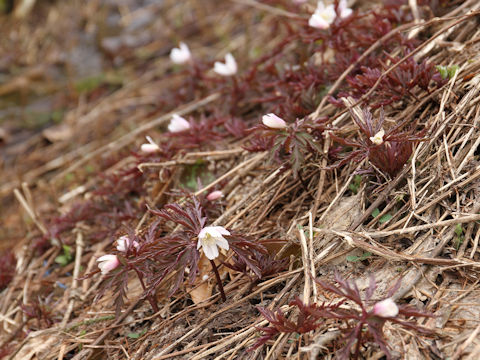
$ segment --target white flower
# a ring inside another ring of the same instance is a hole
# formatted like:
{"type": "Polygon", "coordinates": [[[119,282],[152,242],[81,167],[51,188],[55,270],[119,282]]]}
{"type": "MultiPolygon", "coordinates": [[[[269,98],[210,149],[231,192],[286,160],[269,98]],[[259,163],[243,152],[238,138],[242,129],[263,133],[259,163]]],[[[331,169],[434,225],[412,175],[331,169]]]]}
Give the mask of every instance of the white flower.
{"type": "MultiPolygon", "coordinates": [[[[130,239],[127,237],[129,236],[123,236],[118,239],[117,240],[117,250],[125,253],[130,244],[130,239]]],[[[133,241],[133,246],[138,249],[139,245],[140,244],[136,241],[133,241]]]]}
{"type": "Polygon", "coordinates": [[[225,57],[225,63],[219,62],[218,61],[214,63],[214,72],[218,73],[219,75],[226,76],[231,76],[237,73],[237,64],[235,60],[235,59],[231,53],[227,53],[225,57]]]}
{"type": "Polygon", "coordinates": [[[159,146],[152,140],[150,136],[146,136],[148,143],[145,143],[141,145],[141,151],[145,153],[151,153],[156,152],[160,150],[159,146]]]}
{"type": "Polygon", "coordinates": [[[393,317],[397,315],[398,315],[399,311],[398,307],[395,303],[391,298],[388,298],[375,304],[373,310],[373,314],[380,317],[393,317]]]}
{"type": "Polygon", "coordinates": [[[353,10],[352,9],[347,7],[347,0],[340,0],[338,7],[338,10],[340,14],[340,17],[343,18],[350,16],[353,12],[353,10]]]}
{"type": "Polygon", "coordinates": [[[226,250],[230,249],[229,248],[229,244],[227,240],[222,235],[230,235],[230,232],[224,228],[220,226],[208,226],[203,228],[200,232],[198,236],[198,240],[197,249],[202,248],[205,255],[208,259],[212,260],[219,256],[218,246],[226,250]]]}
{"type": "Polygon", "coordinates": [[[168,130],[173,133],[185,131],[189,129],[190,129],[190,124],[186,119],[182,117],[177,114],[173,114],[170,122],[168,126],[168,130]]]}
{"type": "Polygon", "coordinates": [[[287,127],[287,125],[285,121],[276,115],[272,113],[265,115],[262,117],[262,121],[264,125],[271,128],[278,129],[282,129],[287,127]]]}
{"type": "Polygon", "coordinates": [[[181,42],[180,41],[179,48],[173,48],[170,53],[170,57],[171,61],[177,64],[181,64],[185,63],[191,59],[191,55],[190,51],[188,47],[185,43],[181,42]]]}
{"type": "Polygon", "coordinates": [[[369,138],[371,142],[377,145],[381,145],[383,142],[383,138],[385,134],[385,132],[383,128],[381,130],[372,137],[369,138]]]}
{"type": "Polygon", "coordinates": [[[317,7],[315,11],[312,15],[309,20],[309,26],[314,27],[320,29],[327,29],[333,22],[335,20],[336,14],[334,6],[333,4],[326,6],[322,1],[318,1],[317,7]]]}
{"type": "Polygon", "coordinates": [[[223,197],[223,193],[221,191],[217,190],[208,194],[206,197],[207,200],[212,201],[216,200],[222,197],[223,197]]]}
{"type": "Polygon", "coordinates": [[[106,274],[117,267],[120,263],[116,255],[107,254],[102,256],[95,261],[99,262],[98,266],[101,271],[102,275],[106,274]]]}

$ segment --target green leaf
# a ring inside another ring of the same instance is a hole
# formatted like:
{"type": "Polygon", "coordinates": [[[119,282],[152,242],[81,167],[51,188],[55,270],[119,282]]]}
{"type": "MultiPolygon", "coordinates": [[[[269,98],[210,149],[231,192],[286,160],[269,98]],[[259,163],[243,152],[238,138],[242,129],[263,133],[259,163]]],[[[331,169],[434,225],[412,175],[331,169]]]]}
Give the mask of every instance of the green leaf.
{"type": "Polygon", "coordinates": [[[61,265],[61,266],[65,266],[69,264],[73,259],[73,257],[71,253],[71,247],[67,245],[64,245],[62,246],[63,250],[63,254],[60,255],[55,258],[55,262],[61,265]]]}
{"type": "Polygon", "coordinates": [[[454,77],[456,72],[458,71],[459,67],[458,65],[453,65],[447,68],[448,76],[450,79],[454,77]]]}
{"type": "Polygon", "coordinates": [[[55,262],[61,265],[61,266],[65,266],[68,265],[69,261],[68,258],[64,255],[60,255],[55,258],[55,262]]]}
{"type": "Polygon", "coordinates": [[[383,215],[379,220],[379,224],[380,223],[382,224],[388,222],[391,218],[392,220],[392,215],[388,214],[383,215]]]}
{"type": "Polygon", "coordinates": [[[71,246],[65,245],[62,246],[64,252],[66,256],[71,258],[71,246]]]}
{"type": "Polygon", "coordinates": [[[62,110],[55,110],[51,113],[51,117],[54,123],[58,124],[59,122],[60,124],[63,119],[64,115],[64,111],[62,110]]]}
{"type": "Polygon", "coordinates": [[[459,67],[458,65],[453,65],[448,67],[440,65],[437,65],[436,68],[439,72],[443,80],[448,78],[450,79],[454,77],[456,72],[458,71],[459,67]]]}
{"type": "Polygon", "coordinates": [[[379,215],[380,211],[377,207],[376,209],[373,210],[371,215],[375,218],[376,217],[379,215]]]}
{"type": "Polygon", "coordinates": [[[463,233],[463,229],[461,225],[462,224],[457,224],[454,231],[457,236],[461,236],[463,233]]]}
{"type": "Polygon", "coordinates": [[[65,176],[65,180],[66,182],[70,182],[74,180],[75,177],[73,173],[67,173],[65,176]]]}
{"type": "Polygon", "coordinates": [[[132,339],[137,339],[139,338],[146,333],[147,330],[145,329],[143,330],[142,331],[138,333],[132,332],[133,333],[128,333],[127,336],[128,337],[132,339]]]}
{"type": "Polygon", "coordinates": [[[442,78],[442,79],[446,79],[448,76],[448,71],[446,67],[441,65],[437,65],[436,68],[439,72],[442,78]]]}
{"type": "Polygon", "coordinates": [[[352,182],[349,184],[348,188],[355,194],[357,194],[361,184],[362,178],[360,175],[355,175],[352,182]]]}
{"type": "Polygon", "coordinates": [[[347,256],[346,259],[347,261],[354,262],[361,261],[365,260],[373,254],[370,252],[365,252],[360,256],[353,256],[355,255],[347,256]]]}
{"type": "Polygon", "coordinates": [[[91,92],[100,86],[104,81],[104,76],[105,75],[101,74],[99,75],[93,76],[81,79],[74,84],[75,90],[79,93],[89,93],[91,92]]]}

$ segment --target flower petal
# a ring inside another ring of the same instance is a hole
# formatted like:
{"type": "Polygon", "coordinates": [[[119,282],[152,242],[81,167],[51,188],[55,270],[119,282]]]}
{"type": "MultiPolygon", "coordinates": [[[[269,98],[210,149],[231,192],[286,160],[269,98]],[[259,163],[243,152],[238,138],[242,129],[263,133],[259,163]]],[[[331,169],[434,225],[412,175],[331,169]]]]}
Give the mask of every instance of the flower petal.
{"type": "Polygon", "coordinates": [[[222,235],[219,231],[216,226],[214,227],[207,227],[207,232],[211,237],[215,238],[222,237],[222,235]]]}
{"type": "Polygon", "coordinates": [[[224,238],[223,237],[221,238],[217,238],[216,241],[216,245],[224,249],[225,250],[229,250],[229,245],[228,241],[224,238]]]}
{"type": "Polygon", "coordinates": [[[203,246],[202,248],[206,257],[211,260],[215,259],[219,254],[218,249],[216,245],[209,245],[207,246],[203,246]]]}
{"type": "Polygon", "coordinates": [[[231,53],[227,53],[225,57],[225,63],[226,65],[230,70],[233,74],[237,72],[237,64],[235,59],[231,53]]]}
{"type": "Polygon", "coordinates": [[[198,235],[199,240],[204,238],[206,235],[208,231],[209,227],[205,227],[202,229],[201,230],[198,235]]]}
{"type": "Polygon", "coordinates": [[[231,235],[231,234],[228,230],[221,226],[212,226],[214,227],[210,227],[216,230],[219,234],[224,235],[231,235]]]}
{"type": "Polygon", "coordinates": [[[98,258],[96,261],[101,262],[108,261],[112,261],[110,260],[116,259],[116,255],[109,254],[105,254],[107,255],[104,255],[98,258]]]}
{"type": "Polygon", "coordinates": [[[320,29],[326,29],[329,27],[329,23],[326,22],[319,14],[315,13],[310,17],[310,18],[308,23],[310,27],[312,27],[320,29]]]}

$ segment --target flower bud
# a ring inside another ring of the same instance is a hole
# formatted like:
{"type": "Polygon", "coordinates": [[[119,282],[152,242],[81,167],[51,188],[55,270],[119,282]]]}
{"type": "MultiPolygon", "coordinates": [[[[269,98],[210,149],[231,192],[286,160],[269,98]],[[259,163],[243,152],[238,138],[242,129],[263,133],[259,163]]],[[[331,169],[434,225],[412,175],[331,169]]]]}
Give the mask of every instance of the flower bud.
{"type": "Polygon", "coordinates": [[[177,114],[173,114],[170,122],[168,126],[168,130],[173,133],[175,133],[185,131],[190,129],[190,124],[186,119],[181,116],[177,114]]]}
{"type": "Polygon", "coordinates": [[[160,150],[159,146],[154,142],[150,136],[146,136],[148,143],[145,143],[141,145],[141,151],[145,153],[152,153],[156,152],[160,150]]]}
{"type": "Polygon", "coordinates": [[[265,126],[275,129],[283,129],[287,127],[287,125],[285,121],[276,115],[272,113],[265,115],[262,117],[262,121],[265,126]]]}
{"type": "Polygon", "coordinates": [[[398,315],[399,311],[398,307],[395,303],[391,298],[388,298],[375,304],[373,310],[373,314],[380,317],[393,317],[397,315],[398,315]]]}
{"type": "Polygon", "coordinates": [[[206,197],[207,200],[212,201],[216,200],[222,197],[223,197],[223,195],[222,191],[217,190],[208,194],[206,197]]]}
{"type": "Polygon", "coordinates": [[[190,51],[188,47],[185,43],[181,42],[180,41],[179,48],[173,48],[170,53],[170,57],[171,61],[177,64],[182,64],[187,62],[191,59],[191,55],[190,51]]]}
{"type": "Polygon", "coordinates": [[[101,270],[102,275],[104,275],[115,269],[120,263],[116,255],[106,254],[108,255],[104,255],[97,259],[99,269],[101,270]]]}
{"type": "MultiPolygon", "coordinates": [[[[130,245],[130,239],[127,237],[129,236],[123,236],[118,239],[117,240],[117,250],[122,252],[126,252],[127,249],[130,245]]],[[[139,245],[140,244],[136,241],[133,241],[133,246],[138,249],[139,245]]]]}
{"type": "Polygon", "coordinates": [[[214,63],[214,72],[215,72],[220,75],[225,76],[231,76],[236,74],[238,69],[237,64],[235,59],[231,53],[227,53],[225,57],[225,63],[219,62],[218,61],[214,63]]]}

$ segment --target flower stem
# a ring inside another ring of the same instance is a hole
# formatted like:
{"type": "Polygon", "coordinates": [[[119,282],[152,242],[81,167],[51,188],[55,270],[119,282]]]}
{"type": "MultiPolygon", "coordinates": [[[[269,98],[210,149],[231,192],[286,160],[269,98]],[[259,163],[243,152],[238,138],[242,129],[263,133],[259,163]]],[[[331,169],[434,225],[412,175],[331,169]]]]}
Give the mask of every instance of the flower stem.
{"type": "Polygon", "coordinates": [[[216,279],[221,296],[222,299],[225,303],[226,299],[226,298],[224,290],[219,273],[216,265],[214,261],[212,260],[210,260],[211,265],[216,277],[216,279]]]}

